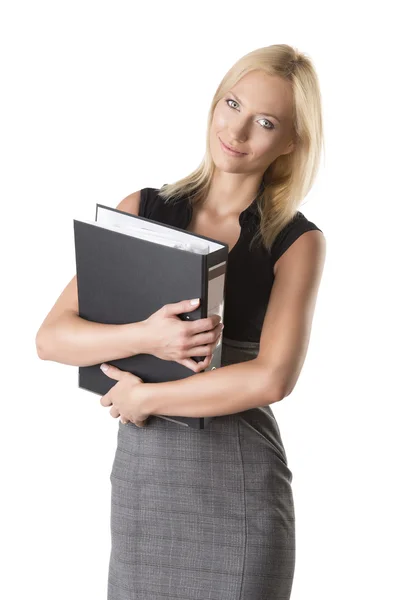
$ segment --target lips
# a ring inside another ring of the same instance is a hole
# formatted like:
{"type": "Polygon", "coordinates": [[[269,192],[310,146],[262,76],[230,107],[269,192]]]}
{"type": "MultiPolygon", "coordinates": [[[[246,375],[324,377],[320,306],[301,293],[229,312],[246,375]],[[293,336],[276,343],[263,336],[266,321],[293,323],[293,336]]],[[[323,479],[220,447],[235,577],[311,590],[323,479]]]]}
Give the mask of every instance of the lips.
{"type": "Polygon", "coordinates": [[[237,150],[228,144],[224,142],[219,138],[220,141],[223,146],[232,152],[239,156],[243,156],[244,155],[248,153],[241,152],[237,150]]]}

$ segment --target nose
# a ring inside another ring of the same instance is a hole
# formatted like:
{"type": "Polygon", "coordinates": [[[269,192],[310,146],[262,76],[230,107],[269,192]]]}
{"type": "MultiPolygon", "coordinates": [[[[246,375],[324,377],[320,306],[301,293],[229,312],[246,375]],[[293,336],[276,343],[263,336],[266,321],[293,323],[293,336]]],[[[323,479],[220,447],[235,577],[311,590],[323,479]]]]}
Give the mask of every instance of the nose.
{"type": "Polygon", "coordinates": [[[227,129],[229,129],[230,139],[230,143],[236,141],[236,143],[241,144],[245,142],[248,138],[246,134],[246,123],[244,122],[242,123],[238,122],[233,126],[231,126],[227,129]]]}
{"type": "Polygon", "coordinates": [[[235,143],[239,145],[244,143],[247,139],[247,138],[243,133],[242,131],[234,130],[230,129],[229,132],[229,138],[228,142],[232,145],[235,143]]]}

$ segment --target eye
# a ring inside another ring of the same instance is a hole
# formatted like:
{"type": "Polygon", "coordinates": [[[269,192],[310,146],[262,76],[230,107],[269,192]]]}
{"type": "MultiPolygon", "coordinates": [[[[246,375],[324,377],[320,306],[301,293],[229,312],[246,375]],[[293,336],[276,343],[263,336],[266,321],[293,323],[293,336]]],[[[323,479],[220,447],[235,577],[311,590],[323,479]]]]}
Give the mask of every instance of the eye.
{"type": "Polygon", "coordinates": [[[275,127],[272,122],[266,119],[262,119],[262,121],[266,121],[265,122],[270,124],[270,127],[263,127],[266,129],[274,129],[275,127]]]}
{"type": "MultiPolygon", "coordinates": [[[[270,121],[266,119],[262,119],[262,121],[266,121],[265,122],[270,124],[270,127],[266,127],[262,126],[264,129],[271,130],[275,128],[274,124],[270,121]]],[[[225,100],[226,104],[231,108],[233,108],[229,103],[229,102],[233,102],[236,104],[238,104],[236,100],[229,98],[225,100]]]]}
{"type": "Polygon", "coordinates": [[[228,105],[229,106],[231,107],[231,105],[229,105],[229,102],[233,102],[237,104],[239,104],[233,99],[228,98],[228,99],[225,100],[225,101],[228,105]]]}

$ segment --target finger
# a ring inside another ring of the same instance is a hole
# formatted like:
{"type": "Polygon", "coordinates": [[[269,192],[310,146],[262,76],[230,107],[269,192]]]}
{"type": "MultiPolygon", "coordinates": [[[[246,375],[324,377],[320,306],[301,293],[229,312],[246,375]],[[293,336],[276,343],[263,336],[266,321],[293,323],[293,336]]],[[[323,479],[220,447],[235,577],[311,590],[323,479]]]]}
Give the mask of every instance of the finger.
{"type": "Polygon", "coordinates": [[[212,350],[210,346],[207,346],[208,350],[208,352],[204,355],[203,353],[204,358],[200,361],[195,361],[202,365],[207,364],[207,365],[211,362],[212,358],[212,350]]]}
{"type": "Polygon", "coordinates": [[[201,367],[202,365],[203,370],[208,368],[213,360],[214,354],[210,354],[212,355],[206,357],[205,360],[200,363],[201,367]]]}
{"type": "Polygon", "coordinates": [[[113,405],[112,404],[112,400],[110,392],[109,392],[100,398],[100,404],[105,407],[113,405]]]}
{"type": "Polygon", "coordinates": [[[207,365],[207,360],[202,361],[196,362],[197,367],[196,372],[198,373],[202,372],[206,369],[207,365]]]}
{"type": "Polygon", "coordinates": [[[191,342],[193,346],[199,346],[206,345],[218,342],[221,336],[221,333],[223,328],[223,324],[219,324],[212,330],[205,333],[200,333],[196,334],[192,337],[191,342]]]}
{"type": "Polygon", "coordinates": [[[212,315],[205,318],[194,320],[195,321],[186,322],[186,327],[188,327],[191,334],[201,333],[212,330],[220,323],[221,319],[219,315],[212,315]]]}
{"type": "Polygon", "coordinates": [[[109,377],[115,380],[120,380],[125,377],[131,375],[133,375],[129,372],[125,371],[123,371],[112,365],[110,365],[106,363],[102,363],[99,368],[109,377]]]}
{"type": "Polygon", "coordinates": [[[202,364],[190,359],[190,358],[175,361],[182,365],[197,373],[201,371],[202,369],[202,364]]]}
{"type": "Polygon", "coordinates": [[[214,355],[212,353],[209,357],[208,355],[204,361],[202,361],[203,368],[207,368],[211,363],[214,355]]]}
{"type": "Polygon", "coordinates": [[[196,362],[197,361],[193,361],[196,363],[197,367],[197,372],[200,372],[205,370],[210,364],[212,360],[213,356],[214,355],[209,355],[211,356],[206,356],[206,358],[204,360],[196,362]]]}
{"type": "Polygon", "coordinates": [[[196,310],[199,305],[200,299],[194,299],[192,300],[185,300],[175,303],[170,303],[164,306],[164,311],[166,316],[178,315],[186,312],[190,312],[196,310]]]}
{"type": "Polygon", "coordinates": [[[205,357],[211,355],[213,350],[211,346],[210,345],[206,345],[204,346],[197,346],[189,349],[185,351],[187,353],[187,357],[194,357],[201,356],[205,357]]]}
{"type": "Polygon", "coordinates": [[[114,418],[118,418],[120,415],[119,410],[113,405],[110,410],[110,415],[114,418]]]}

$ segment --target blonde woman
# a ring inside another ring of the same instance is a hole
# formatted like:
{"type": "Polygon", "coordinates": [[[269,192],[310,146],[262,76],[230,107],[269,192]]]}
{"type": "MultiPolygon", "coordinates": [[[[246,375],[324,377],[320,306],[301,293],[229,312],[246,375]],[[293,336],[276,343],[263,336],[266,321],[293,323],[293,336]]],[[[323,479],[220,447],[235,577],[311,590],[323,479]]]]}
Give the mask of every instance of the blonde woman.
{"type": "Polygon", "coordinates": [[[180,181],[157,188],[144,188],[124,198],[117,208],[225,242],[229,250],[223,334],[218,316],[191,322],[181,321],[178,315],[191,309],[190,298],[162,307],[143,322],[117,326],[87,322],[78,316],[76,277],[69,283],[36,335],[39,357],[69,364],[99,364],[116,385],[100,401],[119,422],[118,441],[110,478],[112,487],[111,516],[112,543],[108,581],[108,600],[212,599],[217,600],[289,600],[295,568],[295,513],[291,486],[292,474],[271,405],[286,398],[293,390],[305,360],[326,251],[324,234],[298,210],[317,175],[323,138],[320,94],[317,76],[309,57],[284,44],[257,49],[238,60],[223,78],[213,98],[209,113],[205,157],[198,168],[180,181]],[[106,363],[136,353],[151,353],[165,360],[178,360],[196,373],[180,381],[151,384],[106,363]],[[215,416],[206,429],[196,430],[160,418],[156,415],[215,416]],[[222,368],[204,371],[222,335],[222,368]],[[201,364],[191,359],[195,356],[207,356],[201,364]]]}

